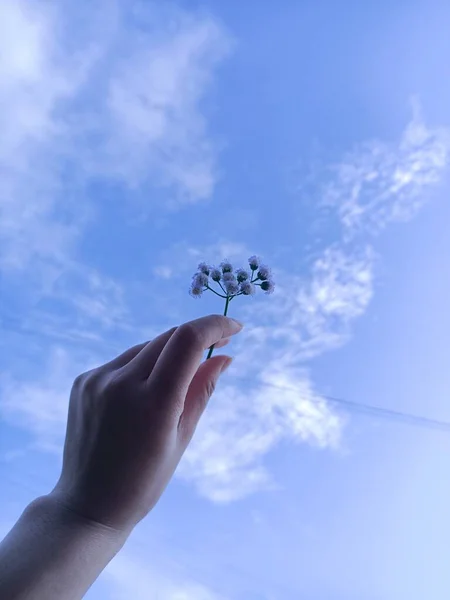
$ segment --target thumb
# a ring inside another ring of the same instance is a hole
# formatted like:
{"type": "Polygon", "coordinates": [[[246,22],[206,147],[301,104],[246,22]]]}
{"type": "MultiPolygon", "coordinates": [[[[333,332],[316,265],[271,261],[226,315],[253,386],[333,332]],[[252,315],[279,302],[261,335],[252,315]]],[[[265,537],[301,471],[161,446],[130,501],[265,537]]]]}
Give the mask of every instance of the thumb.
{"type": "Polygon", "coordinates": [[[217,355],[201,363],[193,378],[187,392],[183,412],[181,416],[178,429],[183,436],[185,443],[189,442],[195,430],[197,424],[208,402],[214,391],[220,375],[229,367],[233,360],[231,357],[223,355],[217,355]]]}

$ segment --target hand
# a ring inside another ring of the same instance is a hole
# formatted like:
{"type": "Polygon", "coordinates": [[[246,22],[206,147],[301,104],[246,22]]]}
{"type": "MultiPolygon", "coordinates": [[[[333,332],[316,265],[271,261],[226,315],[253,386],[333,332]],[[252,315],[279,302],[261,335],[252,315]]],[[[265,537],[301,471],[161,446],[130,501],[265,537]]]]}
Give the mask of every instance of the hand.
{"type": "Polygon", "coordinates": [[[218,355],[200,364],[204,350],[215,344],[217,348],[225,345],[229,337],[239,332],[243,326],[231,318],[213,315],[189,322],[165,332],[150,342],[131,348],[110,362],[77,377],[71,392],[62,472],[59,481],[50,495],[68,509],[90,522],[127,532],[152,509],[158,500],[175,470],[191,438],[221,373],[232,362],[230,357],[218,355]]]}

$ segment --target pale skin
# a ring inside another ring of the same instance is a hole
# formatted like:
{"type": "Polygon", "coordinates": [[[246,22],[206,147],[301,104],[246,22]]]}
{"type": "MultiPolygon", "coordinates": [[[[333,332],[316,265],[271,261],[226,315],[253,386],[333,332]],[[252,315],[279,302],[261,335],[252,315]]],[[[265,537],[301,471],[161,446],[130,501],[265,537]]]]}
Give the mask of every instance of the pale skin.
{"type": "Polygon", "coordinates": [[[214,344],[216,348],[226,345],[230,338],[241,330],[242,324],[230,318],[218,315],[210,315],[173,328],[149,342],[132,347],[108,363],[77,377],[71,391],[62,472],[56,486],[48,495],[38,498],[29,505],[0,546],[0,598],[12,600],[77,600],[82,598],[103,569],[122,547],[133,529],[154,507],[172,476],[194,433],[197,424],[213,392],[219,376],[230,365],[231,357],[219,354],[202,363],[204,351],[214,344]]]}

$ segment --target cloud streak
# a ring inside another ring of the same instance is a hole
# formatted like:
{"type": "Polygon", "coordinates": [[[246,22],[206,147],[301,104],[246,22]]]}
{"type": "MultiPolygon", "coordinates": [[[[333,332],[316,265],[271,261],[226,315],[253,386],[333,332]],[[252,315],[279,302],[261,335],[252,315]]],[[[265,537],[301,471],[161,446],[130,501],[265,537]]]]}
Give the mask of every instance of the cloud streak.
{"type": "Polygon", "coordinates": [[[121,554],[113,560],[102,575],[102,579],[108,586],[111,600],[127,600],[131,598],[138,600],[158,600],[164,598],[164,600],[226,600],[224,596],[220,595],[203,585],[180,575],[178,579],[172,571],[169,577],[165,577],[160,569],[149,569],[147,560],[145,564],[129,556],[121,554]]]}
{"type": "Polygon", "coordinates": [[[0,7],[0,91],[2,106],[0,121],[2,136],[0,143],[0,223],[1,267],[11,269],[23,268],[34,262],[63,264],[93,213],[92,197],[88,197],[87,182],[104,178],[122,185],[129,195],[141,198],[155,186],[165,189],[179,202],[195,202],[210,197],[216,181],[215,152],[200,105],[211,83],[215,68],[229,51],[229,40],[218,24],[210,18],[192,16],[179,9],[162,9],[151,3],[108,3],[108,11],[101,1],[91,3],[88,13],[72,4],[57,9],[48,3],[5,0],[0,7]]]}
{"type": "Polygon", "coordinates": [[[195,437],[180,466],[178,475],[195,483],[200,494],[215,502],[224,503],[240,499],[256,491],[278,487],[264,464],[264,458],[283,438],[295,443],[308,443],[318,448],[334,447],[338,446],[343,420],[330,410],[325,401],[315,392],[306,374],[301,375],[289,373],[285,368],[276,368],[269,363],[263,377],[246,378],[239,386],[232,372],[226,384],[218,390],[207,412],[201,422],[195,437]]]}
{"type": "Polygon", "coordinates": [[[64,439],[70,391],[73,381],[78,374],[87,370],[97,362],[93,356],[86,355],[78,359],[62,347],[53,346],[43,372],[41,364],[37,367],[36,372],[26,377],[18,377],[7,373],[0,376],[0,408],[2,417],[11,423],[22,427],[32,433],[35,447],[40,450],[55,453],[61,452],[64,439]]]}
{"type": "Polygon", "coordinates": [[[419,101],[415,98],[412,102],[413,115],[397,143],[388,143],[378,140],[364,143],[345,156],[342,161],[331,167],[331,177],[321,190],[323,203],[334,208],[348,238],[362,232],[377,233],[391,223],[397,221],[407,221],[414,217],[426,202],[431,188],[441,181],[444,171],[448,168],[450,153],[450,130],[445,127],[428,128],[423,119],[419,101]]]}

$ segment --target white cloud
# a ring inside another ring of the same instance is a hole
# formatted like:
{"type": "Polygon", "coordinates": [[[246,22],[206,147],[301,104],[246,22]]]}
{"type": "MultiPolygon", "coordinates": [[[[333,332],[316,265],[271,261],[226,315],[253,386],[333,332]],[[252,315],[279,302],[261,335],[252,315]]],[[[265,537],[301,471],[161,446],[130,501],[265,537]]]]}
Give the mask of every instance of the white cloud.
{"type": "MultiPolygon", "coordinates": [[[[54,147],[64,136],[61,122],[55,118],[54,113],[59,104],[73,95],[79,84],[81,67],[73,60],[64,60],[56,46],[55,16],[47,9],[37,10],[33,3],[4,0],[0,7],[0,100],[1,104],[0,119],[1,138],[0,143],[0,167],[2,176],[0,186],[0,239],[1,245],[0,266],[12,268],[22,267],[32,258],[45,256],[50,262],[58,259],[58,255],[69,248],[77,226],[64,223],[64,219],[54,217],[54,198],[61,191],[62,183],[58,178],[54,147]]],[[[67,207],[62,206],[62,215],[67,207]]]]}
{"type": "Polygon", "coordinates": [[[125,554],[121,553],[109,565],[102,576],[103,581],[108,582],[109,592],[109,599],[114,600],[128,600],[132,598],[136,600],[226,600],[223,596],[216,593],[205,586],[180,575],[178,576],[171,570],[170,577],[165,577],[161,570],[153,568],[149,569],[148,564],[131,558],[125,554]]]}
{"type": "Polygon", "coordinates": [[[344,343],[348,338],[352,321],[364,313],[372,296],[373,274],[373,252],[369,249],[357,256],[339,246],[326,249],[314,263],[309,278],[302,278],[285,273],[277,272],[277,293],[270,298],[255,299],[245,312],[246,327],[235,344],[235,361],[225,385],[217,391],[197,431],[193,442],[177,473],[194,482],[201,494],[217,502],[227,502],[241,498],[258,490],[272,488],[277,485],[264,465],[264,458],[283,440],[310,444],[315,447],[336,449],[339,445],[344,421],[316,391],[304,367],[305,361],[344,343]]]}
{"type": "Polygon", "coordinates": [[[21,272],[8,278],[8,294],[10,298],[20,297],[20,308],[6,302],[1,311],[4,324],[10,331],[19,334],[31,333],[35,336],[40,335],[59,341],[93,343],[102,341],[111,345],[111,340],[105,342],[105,337],[114,333],[113,348],[119,348],[127,342],[117,336],[145,335],[147,328],[141,319],[139,323],[130,306],[130,298],[140,290],[137,285],[120,283],[96,269],[76,262],[67,260],[65,268],[47,270],[48,277],[43,281],[41,269],[37,274],[32,271],[24,278],[21,272]]]}
{"type": "MultiPolygon", "coordinates": [[[[326,249],[312,264],[310,273],[303,277],[276,269],[277,292],[270,299],[262,295],[249,299],[247,304],[239,309],[246,326],[239,338],[233,341],[234,363],[223,385],[216,392],[177,473],[181,477],[193,482],[202,495],[216,502],[230,502],[262,489],[270,489],[278,484],[264,464],[267,456],[281,441],[288,440],[295,443],[307,443],[317,448],[338,449],[344,421],[315,390],[304,364],[307,360],[343,344],[348,339],[353,321],[365,312],[372,296],[374,254],[370,247],[357,252],[340,243],[326,249]]],[[[216,263],[226,257],[240,266],[252,252],[243,244],[219,239],[215,244],[203,247],[194,247],[181,243],[165,253],[166,262],[177,265],[177,275],[184,279],[195,267],[197,262],[206,258],[216,263]]]]}
{"type": "Polygon", "coordinates": [[[153,269],[154,274],[158,277],[162,279],[170,279],[173,275],[173,269],[170,267],[166,265],[159,265],[153,269]]]}
{"type": "MultiPolygon", "coordinates": [[[[371,246],[359,240],[349,241],[358,230],[376,231],[393,221],[411,219],[426,199],[425,193],[429,186],[441,180],[447,167],[450,144],[449,131],[441,128],[430,130],[424,125],[417,108],[397,147],[379,142],[364,145],[348,156],[333,169],[334,177],[326,186],[325,202],[334,205],[345,234],[316,258],[307,277],[277,271],[277,293],[267,302],[262,298],[243,311],[246,327],[238,342],[237,358],[232,373],[237,383],[222,390],[214,400],[182,465],[181,474],[194,481],[201,493],[215,501],[230,501],[274,484],[264,465],[264,456],[282,439],[305,441],[324,447],[338,445],[343,423],[314,390],[306,372],[299,370],[306,361],[343,344],[349,339],[352,323],[366,312],[373,294],[375,254],[371,246]]],[[[197,252],[197,256],[210,256],[209,249],[197,252]]]]}
{"type": "Polygon", "coordinates": [[[125,58],[115,65],[107,86],[107,118],[104,167],[109,175],[122,178],[130,186],[138,185],[156,176],[161,184],[174,184],[186,202],[206,198],[212,194],[215,181],[214,154],[212,146],[206,135],[206,122],[199,109],[199,103],[216,64],[228,50],[228,43],[223,33],[216,23],[210,19],[195,20],[182,15],[176,15],[176,21],[170,32],[163,26],[156,35],[154,27],[147,35],[136,32],[136,37],[129,36],[123,47],[125,58]]]}
{"type": "Polygon", "coordinates": [[[34,437],[37,448],[46,451],[60,453],[63,445],[70,392],[75,377],[80,373],[93,367],[97,362],[92,356],[87,356],[82,359],[77,359],[62,347],[54,347],[49,354],[47,364],[38,368],[36,374],[26,377],[7,374],[2,375],[0,379],[0,413],[5,420],[22,427],[29,431],[34,437]]]}
{"type": "MultiPolygon", "coordinates": [[[[333,171],[335,176],[326,186],[325,201],[335,208],[345,234],[315,259],[307,276],[277,271],[277,292],[268,302],[266,298],[255,299],[246,310],[247,326],[236,345],[236,363],[215,395],[177,474],[194,483],[201,494],[217,502],[228,502],[277,484],[265,464],[265,457],[283,440],[309,443],[319,448],[337,448],[344,424],[314,388],[304,367],[305,361],[344,343],[349,337],[353,321],[364,314],[374,293],[374,250],[354,235],[357,231],[377,230],[392,221],[412,217],[422,202],[426,190],[441,179],[448,160],[448,134],[445,129],[427,129],[416,113],[397,146],[377,142],[363,146],[345,157],[333,171]]],[[[58,350],[46,375],[27,382],[3,380],[3,410],[10,419],[23,424],[37,436],[41,447],[54,450],[61,443],[69,391],[75,372],[68,368],[69,357],[58,350]]],[[[133,89],[133,75],[122,64],[114,76],[123,78],[126,102],[131,104],[129,136],[147,136],[153,145],[148,155],[164,178],[170,176],[175,187],[180,181],[159,163],[160,134],[172,127],[165,122],[173,108],[168,102],[162,113],[147,101],[142,108],[138,99],[144,93],[136,82],[136,95],[127,96],[133,89]],[[146,110],[149,114],[148,129],[134,126],[146,110]]],[[[86,274],[86,282],[71,301],[84,316],[82,326],[94,318],[105,326],[123,319],[125,310],[121,289],[112,282],[104,287],[93,270],[86,274]],[[91,297],[96,287],[105,293],[91,297]]],[[[164,278],[181,276],[200,260],[245,259],[251,252],[244,244],[221,240],[211,246],[201,249],[182,243],[163,256],[161,265],[155,269],[155,275],[164,278]],[[177,263],[177,271],[174,275],[168,265],[177,263]]],[[[179,55],[180,47],[197,63],[199,49],[211,41],[202,24],[197,46],[191,23],[169,40],[163,36],[164,60],[184,61],[179,55]]],[[[139,159],[135,164],[132,152],[116,175],[131,186],[145,177],[139,159]]],[[[125,125],[115,113],[117,106],[107,118],[116,124],[107,133],[121,139],[125,125]]],[[[106,134],[102,139],[100,162],[89,166],[93,171],[104,169],[106,134]]],[[[175,84],[170,80],[155,89],[163,98],[175,84]]],[[[149,50],[150,69],[159,69],[152,46],[149,50]]],[[[186,110],[193,111],[199,98],[194,94],[186,110]]],[[[52,285],[56,295],[65,289],[64,278],[58,274],[62,289],[52,285]]],[[[147,145],[141,138],[135,142],[145,155],[147,145]]],[[[201,68],[198,81],[205,81],[201,68]]]]}
{"type": "Polygon", "coordinates": [[[227,240],[221,238],[217,242],[202,246],[198,246],[186,241],[181,241],[167,248],[164,248],[157,258],[158,265],[153,270],[154,275],[159,278],[168,280],[170,279],[174,282],[183,282],[183,286],[186,287],[186,283],[197,269],[197,265],[201,262],[205,262],[218,265],[222,260],[227,259],[231,260],[236,267],[253,254],[244,243],[227,240]]]}
{"type": "Polygon", "coordinates": [[[216,502],[228,502],[239,499],[258,490],[272,488],[277,485],[264,465],[264,458],[283,439],[298,443],[308,443],[318,448],[338,447],[343,421],[330,410],[325,400],[315,393],[306,374],[294,373],[269,362],[260,377],[255,375],[232,385],[234,372],[230,371],[230,377],[214,396],[177,473],[183,477],[194,482],[201,494],[216,502]]]}
{"type": "Polygon", "coordinates": [[[393,221],[407,221],[413,217],[428,199],[430,188],[440,182],[449,163],[450,149],[450,129],[443,127],[430,128],[425,125],[418,100],[412,102],[413,116],[396,144],[374,141],[363,144],[345,156],[342,161],[332,167],[332,175],[330,180],[322,191],[324,203],[337,209],[339,218],[348,235],[352,235],[362,230],[377,232],[393,221]]]}
{"type": "Polygon", "coordinates": [[[169,204],[168,197],[191,202],[207,198],[211,194],[216,180],[214,143],[208,134],[207,122],[200,105],[211,83],[216,66],[229,50],[228,37],[212,18],[150,3],[96,0],[85,7],[78,4],[4,0],[0,5],[0,266],[7,287],[29,298],[26,322],[37,330],[41,324],[50,332],[53,321],[62,336],[71,331],[87,337],[97,334],[99,328],[131,328],[123,288],[109,277],[79,262],[77,252],[87,225],[108,206],[88,189],[91,182],[119,183],[126,191],[126,197],[169,204]],[[42,323],[30,323],[34,308],[43,298],[53,315],[44,316],[42,323]],[[152,186],[166,189],[168,195],[152,193],[152,186]],[[67,318],[57,320],[64,311],[67,318]]]}
{"type": "Polygon", "coordinates": [[[61,275],[53,285],[51,291],[52,299],[64,303],[66,309],[65,314],[66,319],[71,321],[72,325],[90,331],[114,327],[126,326],[129,312],[125,298],[124,286],[115,281],[111,278],[92,268],[73,263],[67,273],[61,275]]]}
{"type": "MultiPolygon", "coordinates": [[[[373,282],[374,254],[370,246],[358,252],[337,244],[327,248],[323,252],[313,263],[309,277],[304,278],[285,273],[279,273],[280,283],[277,287],[277,294],[273,296],[264,311],[261,319],[268,321],[265,334],[270,341],[286,343],[280,351],[285,364],[297,364],[343,344],[348,338],[352,321],[366,312],[373,293],[373,282]]],[[[255,335],[261,335],[260,328],[255,335]]]]}
{"type": "Polygon", "coordinates": [[[201,16],[189,16],[180,9],[163,8],[156,4],[138,2],[90,3],[89,9],[73,4],[34,3],[27,0],[4,0],[0,6],[0,127],[2,134],[0,142],[0,267],[11,269],[33,266],[64,265],[87,221],[92,217],[92,199],[85,196],[90,179],[102,177],[119,182],[129,189],[129,193],[150,196],[149,191],[154,184],[171,189],[179,201],[195,201],[209,197],[216,181],[214,144],[208,136],[207,125],[200,103],[211,81],[215,67],[229,49],[228,39],[214,19],[201,16]]]}

